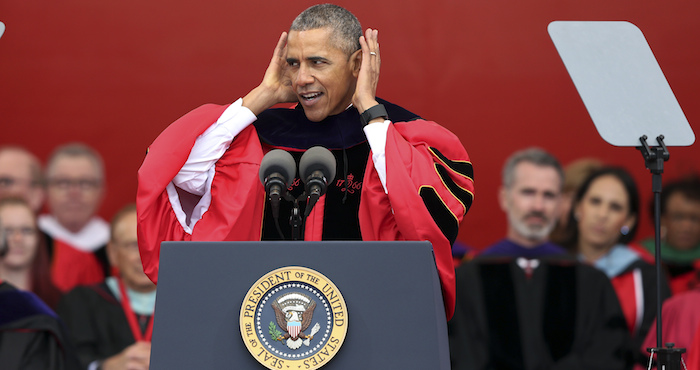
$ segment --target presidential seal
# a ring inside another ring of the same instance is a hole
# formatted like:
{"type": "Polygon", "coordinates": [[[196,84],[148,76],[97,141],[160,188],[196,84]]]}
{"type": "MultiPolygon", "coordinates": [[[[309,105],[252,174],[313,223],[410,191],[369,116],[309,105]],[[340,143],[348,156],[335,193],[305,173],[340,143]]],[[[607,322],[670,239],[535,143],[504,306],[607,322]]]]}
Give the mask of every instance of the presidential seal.
{"type": "Polygon", "coordinates": [[[328,278],[318,272],[308,268],[296,266],[280,268],[270,272],[259,279],[246,294],[240,310],[240,330],[244,343],[253,357],[268,369],[317,369],[327,364],[340,348],[344,341],[348,326],[347,306],[339,290],[328,278]]]}

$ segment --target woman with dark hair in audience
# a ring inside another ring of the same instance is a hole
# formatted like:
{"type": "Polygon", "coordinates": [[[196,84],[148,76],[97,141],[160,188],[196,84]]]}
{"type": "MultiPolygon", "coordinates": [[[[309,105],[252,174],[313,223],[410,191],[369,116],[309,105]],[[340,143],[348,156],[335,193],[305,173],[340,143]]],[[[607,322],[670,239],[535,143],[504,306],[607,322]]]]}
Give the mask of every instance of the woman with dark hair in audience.
{"type": "Polygon", "coordinates": [[[51,282],[47,251],[44,245],[44,239],[38,229],[35,215],[27,202],[19,198],[7,198],[0,201],[0,225],[4,232],[4,240],[0,241],[4,250],[0,259],[0,278],[21,290],[33,292],[49,306],[55,308],[60,298],[60,292],[51,282]]]}
{"type": "MultiPolygon", "coordinates": [[[[633,178],[626,170],[616,167],[605,167],[591,174],[583,183],[576,194],[570,216],[568,246],[577,253],[579,259],[592,265],[601,270],[611,279],[623,310],[632,339],[631,344],[634,349],[639,348],[656,315],[656,287],[655,268],[636,250],[628,246],[634,237],[639,216],[639,199],[637,187],[633,178]]],[[[671,295],[665,279],[662,288],[662,300],[671,295]]],[[[634,359],[644,363],[644,358],[634,359]]]]}

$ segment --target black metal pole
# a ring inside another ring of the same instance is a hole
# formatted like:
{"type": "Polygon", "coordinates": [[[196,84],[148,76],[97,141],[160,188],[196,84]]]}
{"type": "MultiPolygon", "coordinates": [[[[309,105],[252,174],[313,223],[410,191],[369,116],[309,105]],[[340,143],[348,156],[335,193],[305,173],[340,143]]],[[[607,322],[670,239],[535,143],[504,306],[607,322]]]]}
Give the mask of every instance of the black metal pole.
{"type": "Polygon", "coordinates": [[[661,315],[662,311],[661,292],[661,276],[662,272],[661,267],[660,236],[660,198],[662,190],[662,184],[663,162],[669,159],[669,154],[663,142],[663,135],[657,136],[657,142],[661,145],[651,148],[647,142],[647,136],[645,135],[639,138],[643,147],[637,147],[642,153],[645,160],[645,167],[650,170],[652,177],[652,190],[654,197],[654,218],[655,240],[655,263],[656,271],[657,325],[656,324],[657,335],[656,348],[662,348],[662,324],[661,315]]]}
{"type": "Polygon", "coordinates": [[[654,196],[654,218],[655,240],[655,263],[656,271],[657,323],[656,327],[657,333],[656,348],[647,348],[653,358],[653,353],[657,353],[657,369],[662,370],[681,370],[681,354],[687,351],[683,348],[673,348],[673,343],[668,343],[666,349],[662,345],[662,312],[661,289],[662,280],[661,257],[661,245],[660,224],[662,181],[663,165],[669,158],[669,153],[663,141],[664,137],[662,134],[656,138],[659,146],[650,148],[647,142],[647,136],[645,135],[639,138],[642,146],[638,148],[642,153],[645,160],[645,164],[652,174],[652,189],[654,196]]]}
{"type": "Polygon", "coordinates": [[[662,279],[660,240],[660,214],[661,192],[661,174],[652,174],[652,186],[654,193],[654,203],[655,213],[654,217],[655,239],[655,259],[657,294],[656,301],[657,315],[657,323],[656,327],[657,333],[656,344],[657,348],[662,348],[662,324],[661,315],[662,311],[661,290],[662,279]]]}

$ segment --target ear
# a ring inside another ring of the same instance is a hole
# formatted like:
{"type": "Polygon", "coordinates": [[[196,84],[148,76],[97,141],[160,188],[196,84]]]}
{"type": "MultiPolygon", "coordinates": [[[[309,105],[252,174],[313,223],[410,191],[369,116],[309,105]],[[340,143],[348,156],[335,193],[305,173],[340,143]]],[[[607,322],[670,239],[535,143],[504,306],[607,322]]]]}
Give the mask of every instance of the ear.
{"type": "Polygon", "coordinates": [[[117,252],[116,250],[117,246],[110,240],[107,245],[106,247],[106,251],[108,259],[110,266],[115,267],[117,267],[117,258],[116,254],[117,252]]]}
{"type": "Polygon", "coordinates": [[[501,186],[499,190],[498,197],[499,204],[502,211],[507,212],[508,206],[508,193],[507,195],[508,189],[504,188],[506,187],[501,186]]]}
{"type": "Polygon", "coordinates": [[[349,63],[354,77],[358,77],[359,76],[359,72],[361,68],[362,62],[362,50],[360,49],[351,54],[351,55],[349,59],[350,63],[349,63]]]}
{"type": "Polygon", "coordinates": [[[45,198],[45,191],[43,187],[39,186],[34,186],[30,191],[28,195],[28,202],[33,211],[37,212],[41,211],[41,207],[43,206],[45,198]]]}

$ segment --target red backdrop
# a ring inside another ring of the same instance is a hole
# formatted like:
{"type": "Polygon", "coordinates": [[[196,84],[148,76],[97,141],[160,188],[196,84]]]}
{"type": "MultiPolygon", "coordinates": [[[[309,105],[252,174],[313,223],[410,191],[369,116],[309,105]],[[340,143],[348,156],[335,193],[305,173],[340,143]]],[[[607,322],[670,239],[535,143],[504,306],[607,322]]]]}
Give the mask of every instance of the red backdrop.
{"type": "MultiPolygon", "coordinates": [[[[641,236],[652,232],[646,205],[650,198],[651,181],[638,150],[612,147],[600,139],[547,33],[546,27],[552,20],[628,20],[642,29],[692,127],[700,120],[700,36],[700,3],[682,0],[498,1],[381,1],[358,0],[337,2],[354,12],[365,27],[379,28],[383,66],[378,95],[442,124],[458,134],[474,162],[477,192],[475,202],[463,225],[459,239],[480,248],[503,236],[506,221],[496,202],[502,163],[512,151],[536,144],[556,154],[564,164],[583,156],[594,156],[632,170],[644,196],[641,236]]],[[[105,158],[108,184],[107,195],[99,213],[107,219],[124,204],[135,200],[136,174],[148,145],[169,122],[202,103],[230,103],[259,83],[279,34],[287,29],[293,17],[313,2],[307,1],[145,1],[33,0],[0,2],[0,20],[8,27],[0,42],[0,144],[14,143],[27,147],[44,160],[57,145],[80,140],[97,148],[105,158]]],[[[698,146],[672,148],[664,177],[665,181],[697,168],[698,146]]]]}

